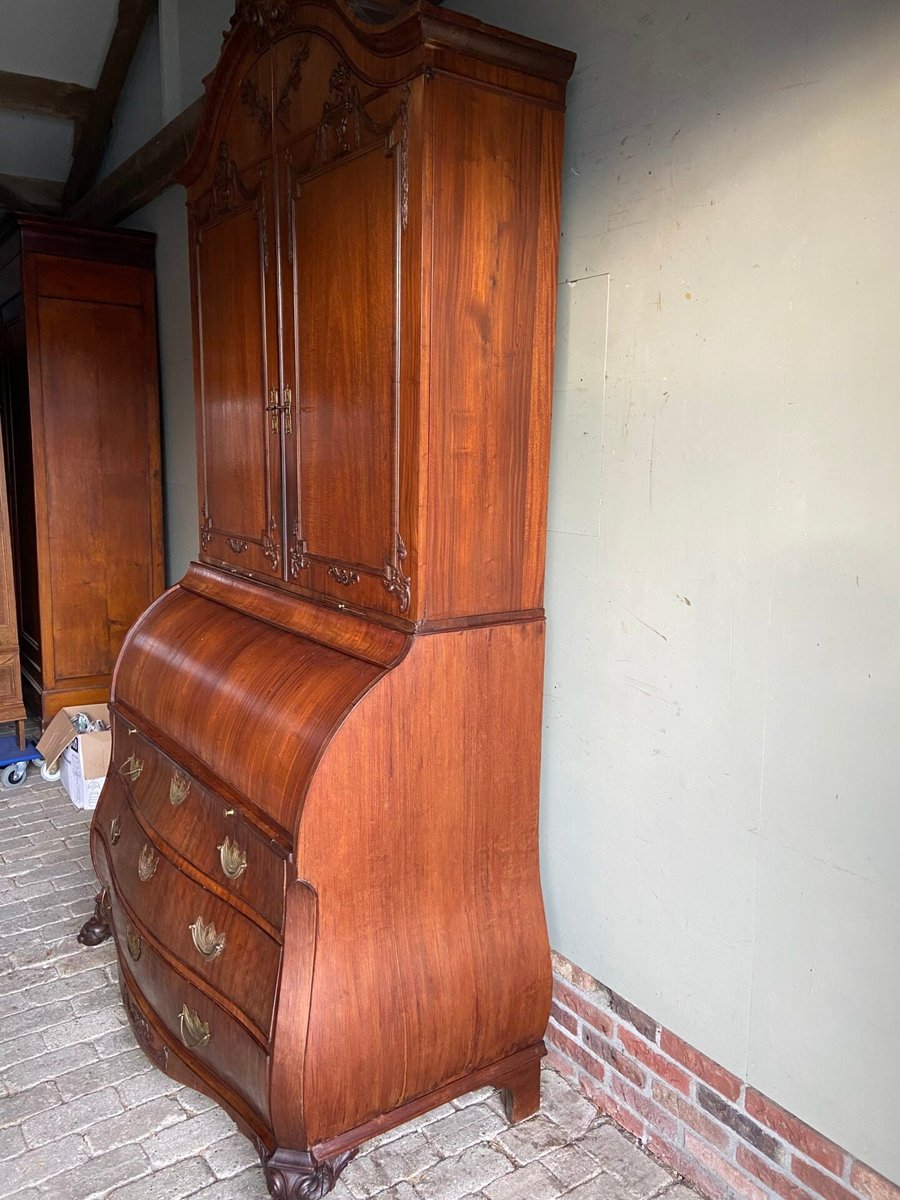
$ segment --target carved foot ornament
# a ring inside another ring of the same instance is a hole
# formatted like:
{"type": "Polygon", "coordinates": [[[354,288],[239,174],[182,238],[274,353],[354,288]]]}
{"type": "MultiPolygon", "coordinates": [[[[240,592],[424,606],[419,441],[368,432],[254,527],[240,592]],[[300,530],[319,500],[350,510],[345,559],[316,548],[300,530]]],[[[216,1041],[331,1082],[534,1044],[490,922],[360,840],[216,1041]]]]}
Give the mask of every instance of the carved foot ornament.
{"type": "Polygon", "coordinates": [[[109,899],[107,889],[103,888],[95,899],[94,913],[84,924],[77,936],[78,943],[92,947],[100,944],[109,938],[111,933],[109,921],[110,917],[109,899]]]}
{"type": "Polygon", "coordinates": [[[332,1159],[317,1163],[309,1153],[278,1149],[269,1156],[262,1159],[268,1188],[271,1195],[276,1200],[320,1200],[332,1191],[342,1171],[358,1152],[354,1149],[343,1153],[332,1159]]]}

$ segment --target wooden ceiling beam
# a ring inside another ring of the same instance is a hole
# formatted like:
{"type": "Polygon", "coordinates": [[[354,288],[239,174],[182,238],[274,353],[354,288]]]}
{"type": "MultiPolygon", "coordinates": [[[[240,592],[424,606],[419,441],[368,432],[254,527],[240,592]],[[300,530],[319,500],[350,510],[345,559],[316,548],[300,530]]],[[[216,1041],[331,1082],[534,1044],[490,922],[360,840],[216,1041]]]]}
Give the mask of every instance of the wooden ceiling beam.
{"type": "Polygon", "coordinates": [[[66,213],[67,217],[92,225],[113,225],[154,199],[175,181],[176,174],[184,164],[193,145],[205,101],[201,97],[93,188],[66,213]]]}
{"type": "Polygon", "coordinates": [[[93,89],[73,83],[4,71],[0,71],[0,109],[60,118],[82,120],[86,118],[93,95],[93,89]]]}
{"type": "Polygon", "coordinates": [[[156,0],[119,0],[117,19],[109,47],[86,119],[77,130],[72,163],[63,194],[63,208],[68,209],[88,190],[96,178],[107,142],[117,104],[142,33],[156,0]]]}
{"type": "Polygon", "coordinates": [[[12,211],[56,214],[59,210],[63,187],[62,182],[19,176],[0,174],[0,207],[12,211]]]}

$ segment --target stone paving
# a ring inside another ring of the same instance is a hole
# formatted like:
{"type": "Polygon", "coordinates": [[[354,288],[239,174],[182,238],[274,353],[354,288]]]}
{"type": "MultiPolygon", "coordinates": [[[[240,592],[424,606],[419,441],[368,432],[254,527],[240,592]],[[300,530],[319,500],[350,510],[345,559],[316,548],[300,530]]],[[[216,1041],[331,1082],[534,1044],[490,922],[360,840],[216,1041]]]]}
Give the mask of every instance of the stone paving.
{"type": "MultiPolygon", "coordinates": [[[[80,947],[74,936],[91,910],[96,887],[86,840],[90,815],[75,810],[59,785],[45,783],[32,765],[26,785],[0,793],[0,1198],[72,1200],[107,1197],[111,1200],[265,1200],[267,1192],[255,1152],[226,1115],[204,1097],[169,1080],[150,1065],[136,1045],[120,1004],[112,943],[93,949],[80,947]]],[[[544,1070],[542,1114],[511,1128],[492,1089],[475,1093],[388,1134],[363,1149],[332,1193],[335,1200],[592,1200],[697,1200],[696,1194],[637,1147],[554,1071],[544,1070]]]]}

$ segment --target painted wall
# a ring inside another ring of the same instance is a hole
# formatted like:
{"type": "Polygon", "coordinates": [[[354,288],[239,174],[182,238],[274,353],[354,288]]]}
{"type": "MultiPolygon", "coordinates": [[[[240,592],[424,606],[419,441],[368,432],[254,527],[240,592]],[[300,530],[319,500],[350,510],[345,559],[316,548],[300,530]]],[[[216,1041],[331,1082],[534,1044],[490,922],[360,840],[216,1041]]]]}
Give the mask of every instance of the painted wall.
{"type": "Polygon", "coordinates": [[[579,52],[568,121],[549,555],[543,809],[544,874],[553,942],[563,953],[890,1177],[900,1179],[900,872],[900,643],[897,636],[900,424],[896,265],[900,9],[892,0],[610,0],[464,0],[459,9],[579,52]]]}
{"type": "MultiPolygon", "coordinates": [[[[900,338],[896,329],[895,198],[900,188],[899,8],[893,0],[565,0],[454,0],[473,15],[579,51],[568,120],[547,597],[549,621],[543,792],[543,867],[552,941],[563,953],[874,1167],[900,1179],[900,1005],[900,816],[900,645],[896,631],[900,513],[900,338]]],[[[170,575],[177,577],[196,548],[189,335],[181,189],[175,189],[129,222],[159,233],[170,575]]],[[[179,64],[213,61],[219,46],[208,31],[180,47],[179,64]]]]}

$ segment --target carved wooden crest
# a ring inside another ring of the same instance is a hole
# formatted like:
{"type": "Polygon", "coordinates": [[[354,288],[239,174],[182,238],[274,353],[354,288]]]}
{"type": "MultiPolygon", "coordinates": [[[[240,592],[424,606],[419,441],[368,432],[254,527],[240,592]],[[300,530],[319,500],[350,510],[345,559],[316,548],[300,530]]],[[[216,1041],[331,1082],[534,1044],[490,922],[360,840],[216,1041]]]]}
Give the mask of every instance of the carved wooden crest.
{"type": "Polygon", "coordinates": [[[238,0],[235,13],[231,21],[232,27],[242,22],[248,25],[256,31],[258,43],[264,44],[277,36],[284,28],[288,20],[288,5],[281,0],[238,0]]]}

